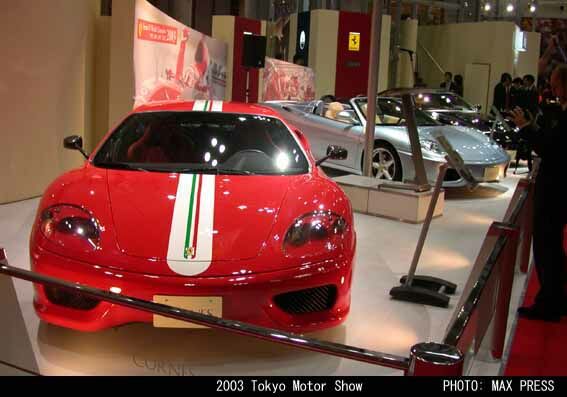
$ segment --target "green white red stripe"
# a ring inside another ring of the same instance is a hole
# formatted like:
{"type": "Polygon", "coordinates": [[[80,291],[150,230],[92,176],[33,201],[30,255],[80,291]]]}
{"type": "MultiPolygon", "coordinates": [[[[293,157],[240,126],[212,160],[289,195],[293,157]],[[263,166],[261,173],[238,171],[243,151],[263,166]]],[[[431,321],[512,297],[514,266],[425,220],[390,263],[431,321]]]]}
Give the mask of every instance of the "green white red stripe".
{"type": "MultiPolygon", "coordinates": [[[[169,241],[167,259],[169,267],[176,273],[187,276],[193,276],[205,272],[211,264],[213,252],[214,221],[215,193],[216,175],[198,175],[180,174],[176,198],[172,220],[169,241]]],[[[194,102],[193,111],[210,112],[223,112],[223,101],[209,100],[199,100],[194,102]]]]}
{"type": "Polygon", "coordinates": [[[223,101],[213,100],[199,100],[194,102],[193,111],[210,112],[222,112],[223,108],[223,101]]]}
{"type": "Polygon", "coordinates": [[[214,232],[214,208],[216,175],[198,175],[182,174],[178,176],[179,180],[170,233],[167,259],[169,267],[176,273],[187,276],[193,276],[205,272],[211,264],[214,232]]]}

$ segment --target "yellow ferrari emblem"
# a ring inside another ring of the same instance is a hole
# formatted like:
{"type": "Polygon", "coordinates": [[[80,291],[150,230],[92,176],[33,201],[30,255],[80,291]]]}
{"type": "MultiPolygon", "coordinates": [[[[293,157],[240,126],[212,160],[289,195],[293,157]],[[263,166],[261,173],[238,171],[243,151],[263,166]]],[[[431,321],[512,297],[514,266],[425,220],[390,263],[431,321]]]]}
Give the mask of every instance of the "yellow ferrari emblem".
{"type": "Polygon", "coordinates": [[[350,32],[349,35],[349,51],[360,51],[360,42],[361,34],[356,32],[350,32]]]}
{"type": "Polygon", "coordinates": [[[185,257],[190,258],[188,257],[193,257],[195,253],[195,248],[193,247],[187,247],[185,250],[185,257]]]}

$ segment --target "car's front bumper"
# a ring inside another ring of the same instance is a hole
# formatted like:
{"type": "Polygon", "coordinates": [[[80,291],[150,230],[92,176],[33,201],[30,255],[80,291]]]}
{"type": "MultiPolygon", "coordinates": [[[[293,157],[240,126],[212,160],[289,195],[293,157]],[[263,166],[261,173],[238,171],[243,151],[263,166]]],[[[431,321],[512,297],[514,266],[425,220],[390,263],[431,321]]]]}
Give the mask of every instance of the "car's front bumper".
{"type": "MultiPolygon", "coordinates": [[[[510,162],[510,158],[507,154],[501,161],[489,163],[467,163],[465,164],[475,179],[479,183],[493,183],[500,182],[505,176],[510,162]]],[[[427,178],[430,183],[434,184],[437,179],[441,165],[447,161],[440,157],[439,159],[434,159],[424,158],[424,165],[427,178]]],[[[411,153],[399,152],[402,164],[404,177],[405,181],[414,181],[416,176],[413,159],[411,153]]],[[[467,185],[467,181],[462,178],[454,168],[450,167],[447,172],[443,186],[444,188],[463,187],[467,185]]]]}
{"type": "MultiPolygon", "coordinates": [[[[339,261],[331,260],[276,272],[208,278],[180,277],[167,277],[124,272],[68,259],[36,247],[31,251],[32,270],[50,276],[105,290],[118,291],[124,295],[151,301],[157,296],[183,296],[222,297],[223,318],[299,333],[319,330],[339,325],[345,320],[350,308],[350,292],[352,277],[352,258],[339,261]],[[337,291],[335,303],[328,310],[304,314],[290,314],[276,304],[274,297],[285,293],[323,286],[335,286],[337,291]]],[[[78,310],[54,303],[49,299],[43,286],[36,285],[34,304],[38,316],[45,322],[81,331],[91,332],[136,322],[153,323],[153,314],[101,301],[91,310],[78,310]]]]}

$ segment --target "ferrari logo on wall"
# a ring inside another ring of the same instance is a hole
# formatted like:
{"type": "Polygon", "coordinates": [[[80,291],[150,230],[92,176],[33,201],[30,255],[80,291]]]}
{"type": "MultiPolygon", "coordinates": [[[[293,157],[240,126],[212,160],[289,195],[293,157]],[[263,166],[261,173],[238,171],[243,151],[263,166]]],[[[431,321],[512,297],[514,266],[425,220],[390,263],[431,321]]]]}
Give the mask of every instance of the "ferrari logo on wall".
{"type": "Polygon", "coordinates": [[[349,32],[349,51],[360,51],[360,33],[353,32],[349,32]]]}

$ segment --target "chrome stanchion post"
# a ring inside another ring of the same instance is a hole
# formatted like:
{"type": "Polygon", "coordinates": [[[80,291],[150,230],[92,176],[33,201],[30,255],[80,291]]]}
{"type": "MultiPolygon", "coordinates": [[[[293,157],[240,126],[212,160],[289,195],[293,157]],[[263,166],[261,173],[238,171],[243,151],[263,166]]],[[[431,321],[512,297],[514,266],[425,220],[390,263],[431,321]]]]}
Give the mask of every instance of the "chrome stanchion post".
{"type": "Polygon", "coordinates": [[[533,215],[534,183],[531,181],[526,181],[526,188],[528,192],[528,198],[525,205],[522,223],[522,249],[521,256],[520,271],[525,274],[528,272],[530,263],[533,232],[533,215]]]}
{"type": "Polygon", "coordinates": [[[416,272],[437,206],[448,166],[449,164],[445,163],[441,165],[437,180],[418,242],[408,274],[400,280],[403,285],[391,289],[390,296],[394,299],[447,308],[451,299],[446,295],[453,295],[456,291],[457,285],[445,280],[438,278],[426,276],[416,276],[416,272]],[[445,294],[438,291],[444,289],[445,294]]]}
{"type": "Polygon", "coordinates": [[[407,376],[438,376],[449,377],[462,376],[464,369],[464,356],[458,348],[448,345],[433,343],[422,343],[416,345],[411,348],[410,357],[410,365],[408,371],[407,376]]]}
{"type": "Polygon", "coordinates": [[[517,256],[517,250],[519,235],[518,228],[503,224],[494,223],[497,230],[508,237],[504,253],[498,264],[499,272],[499,285],[495,311],[494,324],[494,329],[492,335],[492,347],[491,352],[493,358],[498,359],[502,358],[504,350],[506,334],[514,276],[515,267],[517,256]]]}

